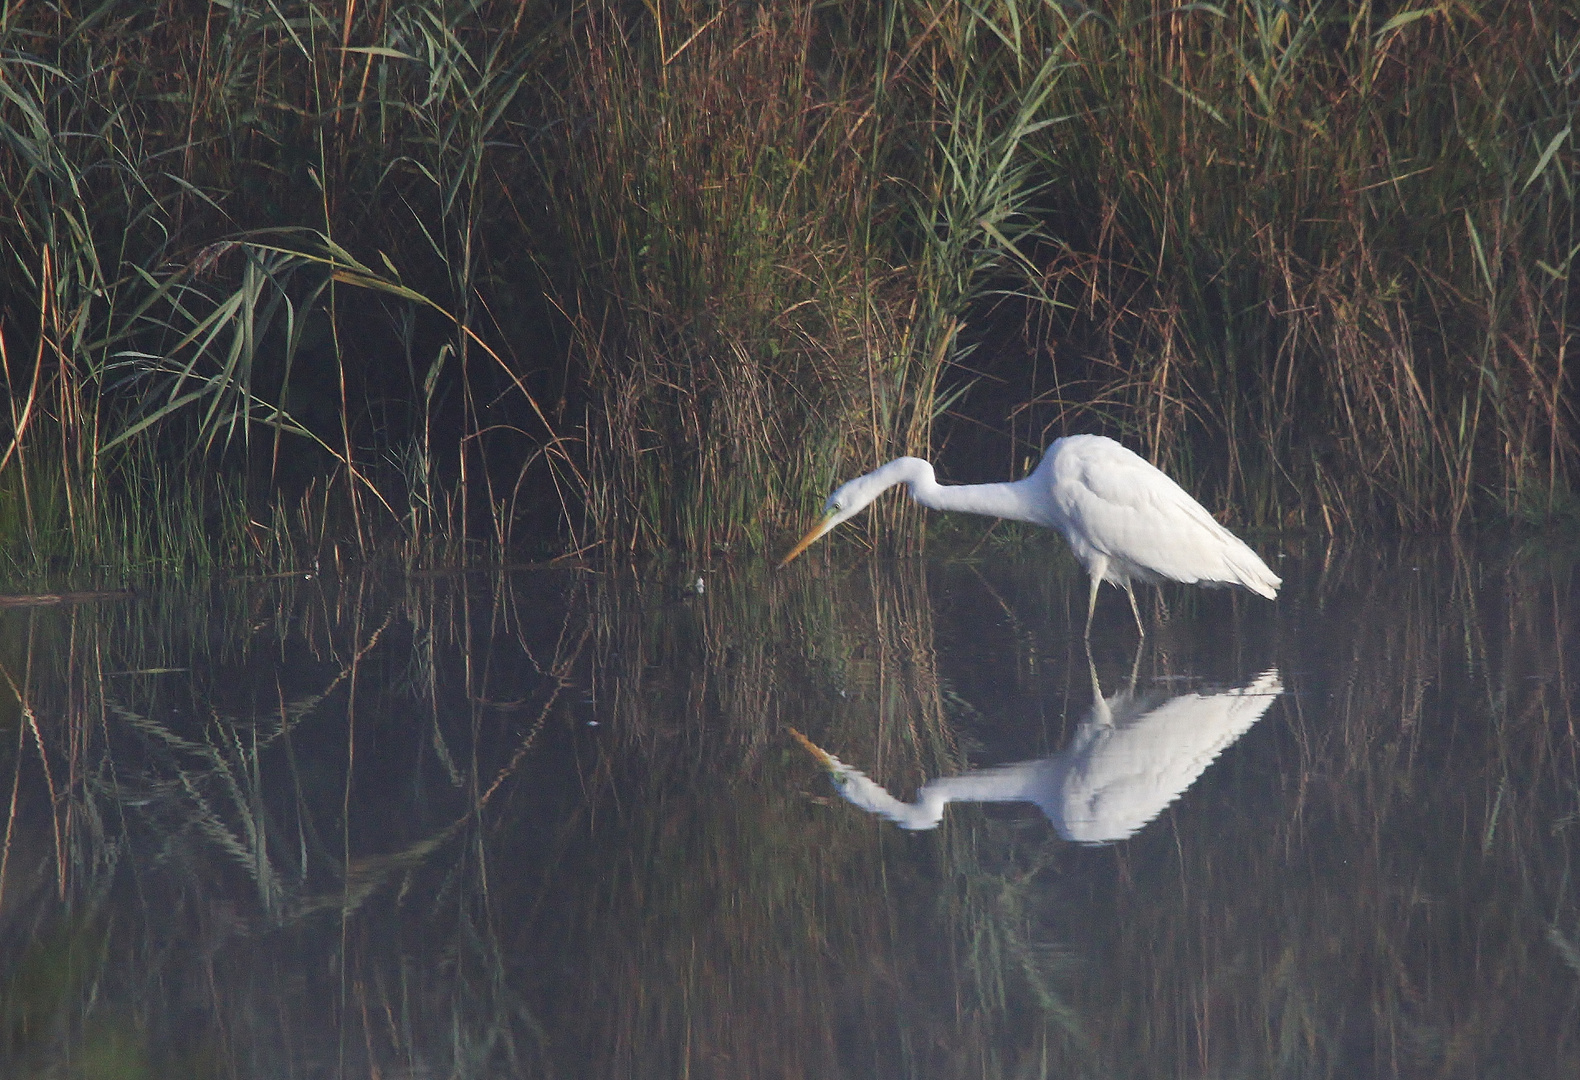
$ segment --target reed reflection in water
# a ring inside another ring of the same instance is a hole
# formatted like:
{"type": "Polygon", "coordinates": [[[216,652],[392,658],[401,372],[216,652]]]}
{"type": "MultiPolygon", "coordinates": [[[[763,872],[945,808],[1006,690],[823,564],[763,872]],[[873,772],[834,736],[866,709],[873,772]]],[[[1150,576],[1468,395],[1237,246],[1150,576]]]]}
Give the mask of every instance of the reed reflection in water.
{"type": "Polygon", "coordinates": [[[1138,657],[1129,618],[1097,621],[1092,665],[1081,640],[1080,569],[1039,553],[981,562],[870,561],[730,571],[628,577],[572,570],[404,579],[281,580],[64,608],[0,611],[0,795],[10,806],[0,867],[0,1076],[393,1077],[1455,1076],[1580,1074],[1580,779],[1575,721],[1573,560],[1439,546],[1384,553],[1290,552],[1278,606],[1170,591],[1138,657]],[[1034,809],[957,804],[932,832],[902,832],[831,797],[790,730],[795,726],[897,791],[1004,763],[1060,758],[1066,780],[1139,736],[1203,736],[1159,791],[1189,787],[1147,826],[1099,848],[1066,842],[1034,809]],[[1217,704],[1223,727],[1176,714],[1217,704]]]}

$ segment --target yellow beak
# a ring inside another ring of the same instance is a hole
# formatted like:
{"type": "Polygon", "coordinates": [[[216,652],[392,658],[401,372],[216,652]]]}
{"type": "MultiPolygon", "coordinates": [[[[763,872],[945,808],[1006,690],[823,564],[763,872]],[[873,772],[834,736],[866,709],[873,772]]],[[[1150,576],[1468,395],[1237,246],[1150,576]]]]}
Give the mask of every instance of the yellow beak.
{"type": "Polygon", "coordinates": [[[839,763],[826,752],[814,744],[805,736],[793,727],[788,727],[789,732],[825,769],[831,772],[835,770],[839,763]]]}
{"type": "Polygon", "coordinates": [[[797,543],[781,561],[779,566],[783,567],[793,560],[832,527],[833,514],[827,514],[797,543]]]}

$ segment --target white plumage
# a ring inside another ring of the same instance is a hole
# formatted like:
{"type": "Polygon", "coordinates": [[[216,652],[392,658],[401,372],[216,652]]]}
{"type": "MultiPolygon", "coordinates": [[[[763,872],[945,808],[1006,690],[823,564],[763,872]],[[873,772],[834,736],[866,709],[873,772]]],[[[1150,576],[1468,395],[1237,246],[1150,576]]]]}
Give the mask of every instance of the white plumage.
{"type": "Polygon", "coordinates": [[[961,511],[1035,523],[1061,532],[1092,579],[1086,628],[1089,634],[1099,583],[1108,581],[1126,590],[1139,628],[1145,634],[1131,583],[1167,580],[1212,586],[1239,585],[1271,600],[1282,583],[1255,552],[1226,529],[1174,481],[1138,455],[1109,437],[1077,434],[1054,441],[1033,473],[1019,481],[973,485],[939,485],[931,464],[920,458],[900,457],[839,487],[827,500],[822,518],[781,561],[787,564],[820,537],[870,504],[885,489],[904,482],[916,502],[932,509],[961,511]]]}
{"type": "Polygon", "coordinates": [[[1245,686],[1212,693],[1191,692],[1160,701],[1136,700],[1128,689],[1104,700],[1093,675],[1094,699],[1092,710],[1065,749],[1051,757],[978,770],[930,781],[919,789],[914,803],[901,802],[868,777],[790,730],[825,767],[840,794],[850,803],[913,831],[937,827],[949,802],[1031,802],[1038,805],[1063,838],[1085,844],[1110,843],[1130,836],[1183,794],[1216,758],[1264,715],[1283,688],[1277,670],[1268,670],[1245,686]]]}

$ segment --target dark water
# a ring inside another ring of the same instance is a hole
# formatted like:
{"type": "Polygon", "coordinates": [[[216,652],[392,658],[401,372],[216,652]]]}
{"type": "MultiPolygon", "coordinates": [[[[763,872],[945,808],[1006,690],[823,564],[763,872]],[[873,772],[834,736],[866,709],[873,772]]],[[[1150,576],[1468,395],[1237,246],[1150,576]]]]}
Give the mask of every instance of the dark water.
{"type": "Polygon", "coordinates": [[[1573,559],[1509,545],[1287,550],[1279,602],[1170,588],[1143,608],[1153,628],[1139,650],[1128,605],[1106,589],[1089,658],[1080,638],[1085,582],[1052,542],[1023,549],[983,548],[979,561],[879,562],[817,553],[783,573],[751,569],[627,576],[572,570],[365,580],[280,580],[0,613],[0,799],[9,808],[0,876],[1,1077],[1572,1077],[1580,1075],[1580,749],[1575,719],[1576,581],[1573,559]],[[865,777],[840,791],[790,728],[865,777]]]}

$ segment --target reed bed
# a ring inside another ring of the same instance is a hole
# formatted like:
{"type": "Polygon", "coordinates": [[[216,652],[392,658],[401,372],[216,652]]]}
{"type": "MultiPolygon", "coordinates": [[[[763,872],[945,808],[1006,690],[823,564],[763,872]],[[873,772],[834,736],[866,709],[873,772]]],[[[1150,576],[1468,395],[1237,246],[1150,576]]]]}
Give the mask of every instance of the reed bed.
{"type": "Polygon", "coordinates": [[[1539,4],[1408,10],[1252,3],[1224,10],[1129,3],[1081,29],[1080,97],[1060,103],[1080,120],[1050,130],[1050,168],[1059,176],[1061,257],[1053,269],[1060,291],[1089,324],[1090,366],[1067,373],[1074,405],[1097,404],[1153,454],[1188,475],[1210,461],[1223,479],[1222,495],[1268,523],[1338,530],[1372,522],[1407,529],[1453,524],[1479,512],[1549,514],[1569,498],[1576,421],[1568,396],[1574,323],[1568,282],[1576,247],[1574,126],[1580,31],[1572,13],[1539,4]]]}
{"type": "MultiPolygon", "coordinates": [[[[0,328],[8,402],[0,484],[13,566],[116,565],[139,489],[158,483],[191,507],[159,524],[162,548],[221,564],[299,565],[340,552],[420,563],[535,553],[773,550],[836,481],[897,454],[943,452],[944,473],[965,479],[1020,471],[1052,435],[1095,428],[1126,438],[1247,524],[1320,530],[1421,529],[1574,513],[1570,275],[1579,240],[1574,189],[1580,24],[1563,4],[1385,9],[1265,0],[1224,8],[1130,0],[1106,6],[894,0],[873,5],[704,3],[291,2],[218,8],[110,1],[85,14],[13,2],[0,5],[0,179],[8,192],[0,328]],[[72,538],[50,561],[32,555],[44,534],[72,538]]],[[[869,519],[886,544],[915,547],[918,518],[896,504],[869,519]]]]}

